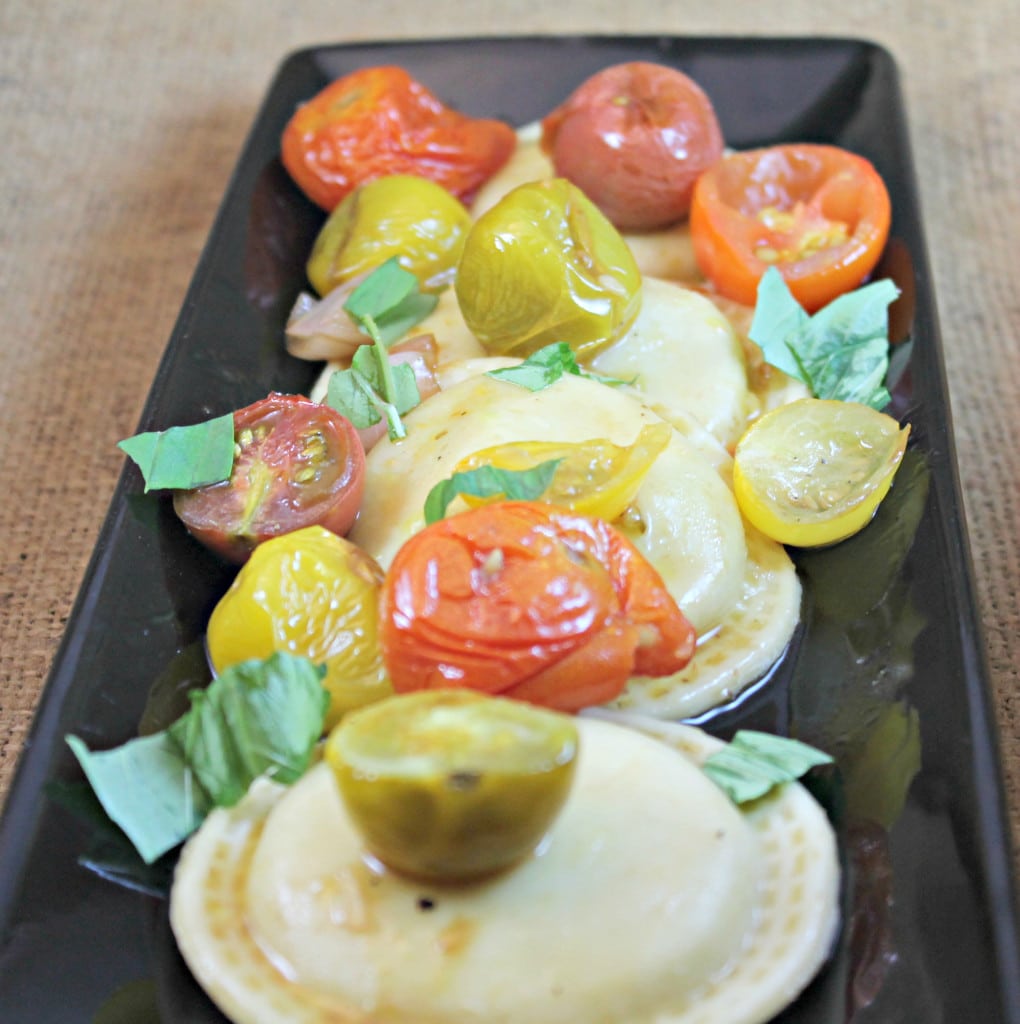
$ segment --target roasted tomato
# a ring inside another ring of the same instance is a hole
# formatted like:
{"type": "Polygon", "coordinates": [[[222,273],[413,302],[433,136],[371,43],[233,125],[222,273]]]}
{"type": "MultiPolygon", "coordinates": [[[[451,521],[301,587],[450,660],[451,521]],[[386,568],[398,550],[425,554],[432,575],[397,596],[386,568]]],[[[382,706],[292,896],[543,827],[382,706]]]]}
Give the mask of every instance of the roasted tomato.
{"type": "Polygon", "coordinates": [[[700,269],[722,296],[753,307],[759,282],[769,265],[780,271],[795,298],[810,313],[861,284],[877,263],[888,237],[891,214],[890,198],[882,179],[869,161],[838,147],[806,144],[785,144],[726,156],[700,177],[695,188],[690,217],[693,246],[700,269]]]}
{"type": "Polygon", "coordinates": [[[274,394],[234,413],[235,457],[230,480],[174,494],[174,509],[194,536],[229,561],[243,563],[258,544],[269,538],[311,525],[320,525],[341,537],[349,530],[360,507],[364,484],[364,449],[352,424],[335,410],[300,396],[274,394]]]}
{"type": "Polygon", "coordinates": [[[520,702],[490,697],[460,689],[397,695],[346,717],[331,734],[324,750],[348,810],[371,851],[384,863],[398,871],[433,882],[476,880],[513,866],[535,848],[559,812],[569,792],[576,763],[578,737],[573,718],[520,702]]]}
{"type": "Polygon", "coordinates": [[[592,76],[542,122],[542,148],[551,156],[556,174],[568,179],[581,188],[619,229],[636,231],[662,228],[687,216],[696,178],[723,154],[723,137],[711,100],[695,82],[677,69],[646,62],[629,62],[608,67],[592,76]]]}
{"type": "Polygon", "coordinates": [[[311,200],[329,212],[358,184],[388,174],[416,174],[436,182],[467,203],[482,183],[505,163],[516,146],[516,133],[504,122],[470,117],[449,108],[400,67],[382,66],[360,69],[333,82],[295,111],[281,138],[281,159],[293,179],[311,200]]]}
{"type": "Polygon", "coordinates": [[[424,290],[435,291],[450,283],[471,221],[469,212],[451,193],[434,182],[416,175],[388,175],[362,184],[347,195],[333,211],[318,235],[306,267],[309,280],[321,296],[339,285],[366,274],[395,255],[405,269],[415,274],[424,290]]]}
{"type": "Polygon", "coordinates": [[[567,342],[579,359],[590,356],[622,336],[635,320],[641,303],[641,275],[630,249],[617,230],[579,188],[562,178],[518,185],[478,219],[468,233],[454,283],[460,310],[469,329],[491,354],[525,356],[553,342],[567,342]]]}
{"type": "Polygon", "coordinates": [[[319,526],[310,526],[266,541],[254,551],[212,613],[206,635],[207,656],[217,673],[241,661],[266,658],[278,650],[300,655],[327,666],[323,683],[331,698],[326,720],[327,730],[347,712],[392,694],[382,663],[377,637],[378,597],[384,573],[369,555],[352,543],[319,526]]]}
{"type": "Polygon", "coordinates": [[[658,676],[678,671],[691,659],[695,633],[654,569],[628,540],[605,522],[540,502],[504,502],[487,505],[434,523],[410,538],[397,552],[385,579],[380,602],[380,639],[384,662],[397,693],[421,689],[464,688],[524,700],[566,712],[615,699],[633,674],[658,676]]]}

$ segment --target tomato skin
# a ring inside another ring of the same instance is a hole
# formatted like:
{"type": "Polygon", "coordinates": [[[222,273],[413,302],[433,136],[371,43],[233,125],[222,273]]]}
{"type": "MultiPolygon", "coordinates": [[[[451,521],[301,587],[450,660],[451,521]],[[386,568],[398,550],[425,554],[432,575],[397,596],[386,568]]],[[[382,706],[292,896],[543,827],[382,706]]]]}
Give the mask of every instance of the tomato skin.
{"type": "Polygon", "coordinates": [[[196,538],[229,562],[244,563],[254,548],[266,539],[316,524],[342,537],[350,530],[362,502],[365,471],[364,449],[353,425],[337,411],[298,395],[273,394],[234,413],[235,459],[230,480],[195,489],[175,492],[174,510],[196,538]]]}
{"type": "Polygon", "coordinates": [[[568,178],[595,202],[618,229],[639,231],[661,228],[686,217],[696,179],[723,153],[723,137],[712,103],[700,86],[682,72],[666,66],[637,61],[610,66],[589,78],[542,122],[542,147],[552,157],[556,174],[568,178]]]}
{"type": "Polygon", "coordinates": [[[656,572],[623,535],[604,522],[539,502],[502,502],[484,506],[434,523],[409,539],[397,553],[384,581],[380,602],[380,645],[396,693],[422,689],[465,688],[526,700],[566,712],[615,698],[633,674],[663,675],[682,669],[693,653],[695,633],[656,572]]]}
{"type": "Polygon", "coordinates": [[[436,182],[467,203],[482,183],[506,162],[516,145],[514,129],[500,121],[470,117],[448,108],[423,85],[398,66],[381,66],[360,69],[333,82],[296,110],[281,136],[281,156],[284,166],[308,198],[329,212],[358,184],[386,175],[412,173],[436,182]]]}
{"type": "Polygon", "coordinates": [[[695,187],[690,216],[692,241],[698,266],[721,295],[750,307],[755,304],[758,283],[768,266],[776,266],[799,303],[810,313],[861,284],[879,260],[889,234],[892,207],[886,187],[875,168],[864,158],[832,145],[786,144],[728,155],[701,176],[695,187]]]}
{"type": "Polygon", "coordinates": [[[363,549],[319,526],[310,526],[264,541],[251,555],[212,612],[206,632],[206,647],[210,663],[216,672],[252,658],[266,658],[279,650],[303,656],[327,668],[322,684],[331,695],[325,725],[327,732],[346,712],[389,696],[393,692],[382,665],[377,639],[378,595],[384,575],[381,568],[363,549]]]}

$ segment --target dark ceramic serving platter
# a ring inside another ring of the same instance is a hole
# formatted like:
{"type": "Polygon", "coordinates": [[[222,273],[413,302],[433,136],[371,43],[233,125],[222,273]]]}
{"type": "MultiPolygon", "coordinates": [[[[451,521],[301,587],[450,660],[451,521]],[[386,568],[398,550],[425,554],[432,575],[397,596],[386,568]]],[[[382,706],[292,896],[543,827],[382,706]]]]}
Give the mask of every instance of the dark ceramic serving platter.
{"type": "MultiPolygon", "coordinates": [[[[646,59],[677,66],[695,78],[714,100],[729,145],[745,147],[786,140],[832,142],[870,157],[888,184],[894,209],[891,243],[878,273],[892,277],[903,291],[890,316],[895,344],[893,412],[913,426],[907,462],[878,518],[857,539],[798,560],[805,584],[803,624],[780,665],[741,699],[698,720],[723,737],[742,724],[796,735],[835,753],[839,771],[813,781],[840,834],[844,860],[844,929],[826,967],[801,999],[776,1019],[784,1024],[1020,1022],[1020,976],[1011,862],[987,678],[955,464],[942,355],[903,105],[894,61],[868,42],[835,39],[543,38],[329,46],[294,53],[278,70],[237,166],[149,396],[140,430],[195,422],[248,404],[271,390],[304,391],[317,371],[285,355],[281,327],[303,280],[303,262],[322,218],[291,184],[278,159],[278,137],[293,108],[336,76],[367,64],[400,63],[455,107],[521,124],[542,116],[590,73],[613,62],[646,59]]],[[[207,616],[232,574],[185,535],[163,495],[142,495],[138,476],[128,467],[120,481],[45,691],[0,824],[0,1020],[7,1022],[223,1022],[183,967],[166,925],[165,902],[153,893],[165,882],[173,859],[144,876],[77,802],[81,777],[62,737],[74,731],[93,748],[111,747],[170,714],[186,686],[204,680],[201,638],[207,616]]]]}

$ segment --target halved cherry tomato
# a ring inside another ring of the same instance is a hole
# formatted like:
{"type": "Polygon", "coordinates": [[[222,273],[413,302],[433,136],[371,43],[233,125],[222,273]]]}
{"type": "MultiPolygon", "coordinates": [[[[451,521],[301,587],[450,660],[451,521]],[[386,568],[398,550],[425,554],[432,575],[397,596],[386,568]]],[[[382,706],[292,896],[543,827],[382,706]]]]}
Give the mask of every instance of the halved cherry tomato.
{"type": "Polygon", "coordinates": [[[502,502],[484,506],[434,523],[410,538],[397,552],[384,582],[380,600],[380,643],[394,689],[399,693],[422,689],[467,688],[570,711],[614,699],[633,674],[660,676],[680,670],[689,660],[694,650],[695,633],[654,569],[624,536],[604,522],[539,502],[502,502]]]}
{"type": "Polygon", "coordinates": [[[174,508],[192,534],[227,560],[243,563],[257,545],[268,538],[317,524],[342,537],[348,532],[360,507],[364,485],[364,449],[352,424],[335,410],[300,396],[272,393],[266,398],[234,413],[235,457],[230,480],[174,494],[174,508]]]}
{"type": "Polygon", "coordinates": [[[358,184],[389,174],[415,174],[440,184],[466,203],[482,183],[506,162],[517,143],[514,130],[501,121],[471,117],[450,109],[405,70],[394,66],[362,68],[333,82],[295,111],[281,138],[281,160],[293,179],[311,200],[329,212],[358,184]]]}
{"type": "Polygon", "coordinates": [[[842,294],[857,287],[874,268],[888,239],[891,214],[890,198],[881,177],[869,161],[843,149],[829,145],[787,144],[727,155],[699,178],[695,188],[690,215],[692,240],[700,269],[722,296],[753,307],[759,282],[769,265],[777,267],[799,304],[812,313],[842,294]]]}
{"type": "Polygon", "coordinates": [[[723,154],[723,137],[712,103],[698,84],[677,69],[641,61],[612,65],[589,78],[542,122],[542,147],[552,158],[556,174],[569,179],[590,197],[615,226],[623,230],[646,230],[664,227],[687,216],[696,177],[723,154]]]}

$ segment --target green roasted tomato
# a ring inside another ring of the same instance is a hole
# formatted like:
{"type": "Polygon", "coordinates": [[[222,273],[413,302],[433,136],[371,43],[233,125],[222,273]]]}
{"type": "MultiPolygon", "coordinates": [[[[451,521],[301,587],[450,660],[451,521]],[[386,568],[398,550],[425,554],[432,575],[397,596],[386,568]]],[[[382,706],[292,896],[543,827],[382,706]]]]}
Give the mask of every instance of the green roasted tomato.
{"type": "Polygon", "coordinates": [[[641,302],[641,274],[626,242],[599,209],[571,182],[560,178],[519,185],[477,220],[468,234],[455,279],[456,294],[466,325],[491,354],[524,357],[551,343],[567,342],[580,360],[589,357],[623,335],[636,318],[641,302]]]}
{"type": "Polygon", "coordinates": [[[402,267],[415,274],[425,291],[436,290],[450,283],[470,224],[470,215],[462,203],[443,187],[426,178],[399,173],[375,179],[357,187],[338,204],[323,226],[314,244],[306,269],[309,280],[319,294],[324,295],[341,284],[373,270],[392,257],[397,257],[402,267]]]}

